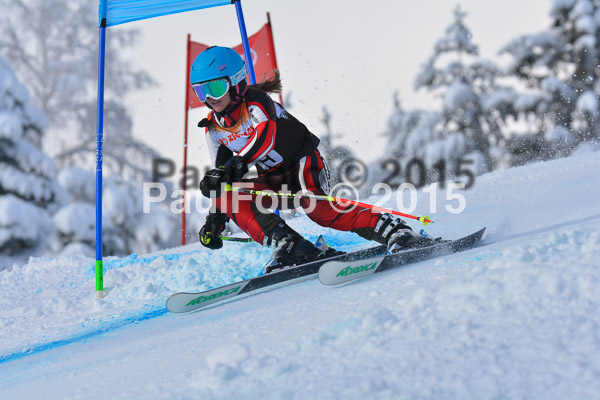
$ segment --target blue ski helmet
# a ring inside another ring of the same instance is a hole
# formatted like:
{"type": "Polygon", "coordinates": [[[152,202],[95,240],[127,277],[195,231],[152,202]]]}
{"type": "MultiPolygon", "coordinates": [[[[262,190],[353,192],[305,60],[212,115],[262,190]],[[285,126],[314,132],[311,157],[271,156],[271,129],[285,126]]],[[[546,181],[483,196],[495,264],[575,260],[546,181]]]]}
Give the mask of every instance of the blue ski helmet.
{"type": "Polygon", "coordinates": [[[234,98],[242,92],[238,86],[245,79],[247,74],[245,63],[239,54],[232,49],[225,47],[214,46],[205,50],[196,57],[191,67],[190,82],[200,100],[204,102],[207,96],[217,99],[222,97],[230,90],[235,89],[232,93],[234,98]]]}

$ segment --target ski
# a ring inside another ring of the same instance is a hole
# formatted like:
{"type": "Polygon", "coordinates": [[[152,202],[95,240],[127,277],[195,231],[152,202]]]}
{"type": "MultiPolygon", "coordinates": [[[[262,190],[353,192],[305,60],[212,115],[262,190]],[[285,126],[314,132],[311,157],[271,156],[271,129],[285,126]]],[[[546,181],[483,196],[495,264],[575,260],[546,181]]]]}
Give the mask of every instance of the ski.
{"type": "Polygon", "coordinates": [[[317,274],[321,266],[328,261],[337,260],[350,261],[385,254],[386,250],[385,246],[380,245],[378,246],[352,252],[280,270],[264,275],[201,292],[192,293],[184,292],[177,293],[172,295],[167,299],[166,306],[168,310],[174,313],[183,313],[193,311],[219,302],[262,289],[268,289],[291,284],[300,280],[309,278],[317,274]]]}
{"type": "Polygon", "coordinates": [[[338,259],[340,260],[329,260],[322,264],[318,272],[318,277],[321,283],[328,285],[337,285],[373,274],[394,267],[417,262],[465,250],[471,248],[481,241],[486,228],[483,229],[461,238],[440,243],[431,246],[415,249],[406,250],[391,254],[378,255],[373,257],[350,260],[338,259]]]}
{"type": "Polygon", "coordinates": [[[390,268],[394,266],[411,263],[467,249],[473,246],[481,240],[486,228],[465,237],[424,248],[405,251],[393,254],[386,254],[386,247],[382,245],[366,249],[348,253],[284,269],[260,276],[201,292],[182,292],[173,294],[167,299],[166,306],[169,311],[175,313],[183,313],[196,310],[242,295],[260,290],[266,290],[294,283],[318,274],[321,282],[328,285],[339,284],[390,268]]]}

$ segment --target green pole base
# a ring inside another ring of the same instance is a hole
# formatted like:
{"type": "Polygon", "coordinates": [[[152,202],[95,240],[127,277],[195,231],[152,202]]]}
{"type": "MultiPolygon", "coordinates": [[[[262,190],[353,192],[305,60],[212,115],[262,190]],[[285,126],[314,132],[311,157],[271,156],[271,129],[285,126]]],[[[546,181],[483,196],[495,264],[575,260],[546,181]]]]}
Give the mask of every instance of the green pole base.
{"type": "Polygon", "coordinates": [[[95,266],[96,278],[96,292],[102,292],[104,291],[103,278],[103,261],[101,260],[96,260],[95,266]]]}

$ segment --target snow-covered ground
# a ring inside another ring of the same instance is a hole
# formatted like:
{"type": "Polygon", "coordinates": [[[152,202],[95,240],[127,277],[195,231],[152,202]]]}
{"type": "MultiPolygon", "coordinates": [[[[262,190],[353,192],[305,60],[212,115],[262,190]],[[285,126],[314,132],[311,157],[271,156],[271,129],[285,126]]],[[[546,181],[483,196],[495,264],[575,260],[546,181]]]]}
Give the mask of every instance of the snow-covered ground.
{"type": "MultiPolygon", "coordinates": [[[[201,290],[255,276],[271,252],[255,244],[226,243],[222,251],[209,252],[196,244],[151,254],[106,259],[105,285],[111,289],[103,300],[94,298],[94,260],[86,257],[33,258],[25,265],[0,271],[0,399],[418,399],[600,399],[600,376],[600,151],[479,176],[473,188],[464,192],[468,206],[459,216],[445,212],[445,191],[437,191],[436,223],[426,228],[434,235],[457,237],[487,225],[485,243],[475,249],[392,270],[340,287],[324,287],[315,279],[250,296],[190,314],[177,315],[166,312],[163,303],[171,293],[184,290],[201,290]]],[[[368,244],[354,234],[326,231],[302,216],[289,222],[313,240],[323,232],[331,245],[347,251],[368,244]]],[[[430,194],[420,193],[417,214],[428,213],[430,194]]]]}

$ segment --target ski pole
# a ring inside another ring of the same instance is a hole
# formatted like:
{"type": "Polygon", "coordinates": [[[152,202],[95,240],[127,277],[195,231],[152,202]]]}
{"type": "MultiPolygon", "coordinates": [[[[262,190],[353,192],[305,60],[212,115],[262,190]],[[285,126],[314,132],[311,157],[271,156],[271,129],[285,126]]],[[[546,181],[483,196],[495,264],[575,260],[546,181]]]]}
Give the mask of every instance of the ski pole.
{"type": "Polygon", "coordinates": [[[417,220],[426,225],[435,222],[429,219],[429,216],[415,216],[384,208],[352,200],[345,199],[324,195],[317,195],[285,193],[281,193],[257,190],[227,185],[225,191],[234,191],[254,195],[287,198],[293,198],[298,197],[319,200],[334,201],[349,204],[376,211],[384,212],[417,220]]]}
{"type": "Polygon", "coordinates": [[[225,241],[237,242],[244,243],[248,243],[253,242],[253,239],[251,238],[231,237],[222,235],[221,234],[220,238],[225,241]]]}

